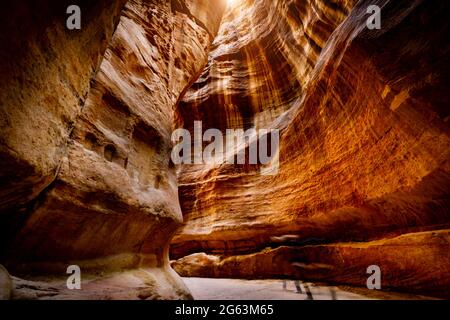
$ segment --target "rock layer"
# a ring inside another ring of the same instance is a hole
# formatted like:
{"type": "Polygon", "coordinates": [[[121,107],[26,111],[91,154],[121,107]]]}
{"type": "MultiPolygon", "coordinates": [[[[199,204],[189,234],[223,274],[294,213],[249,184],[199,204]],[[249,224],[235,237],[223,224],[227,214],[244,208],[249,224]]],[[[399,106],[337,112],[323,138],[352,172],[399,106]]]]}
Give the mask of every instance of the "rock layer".
{"type": "MultiPolygon", "coordinates": [[[[99,62],[102,53],[95,57],[84,42],[91,45],[107,42],[109,38],[78,39],[79,43],[69,43],[67,47],[79,53],[79,57],[68,56],[62,59],[64,44],[59,38],[47,44],[55,55],[42,57],[55,64],[47,64],[32,56],[22,61],[39,66],[51,75],[64,76],[66,70],[75,83],[62,79],[57,83],[36,81],[35,89],[45,93],[49,100],[43,106],[63,113],[66,99],[76,107],[69,116],[64,113],[57,116],[72,124],[66,127],[46,114],[22,104],[20,108],[46,122],[61,135],[56,138],[47,127],[41,127],[42,133],[53,149],[60,145],[57,153],[44,149],[48,146],[38,139],[40,132],[32,127],[33,118],[6,127],[11,131],[23,131],[29,128],[29,134],[36,134],[27,143],[17,142],[25,155],[14,153],[15,162],[38,162],[44,169],[36,175],[47,182],[41,186],[30,177],[33,193],[22,199],[26,204],[23,214],[13,213],[5,226],[9,235],[2,245],[4,263],[14,275],[64,275],[68,265],[75,264],[81,267],[86,284],[82,298],[98,299],[111,288],[120,288],[121,295],[112,291],[106,298],[139,298],[143,287],[147,290],[145,297],[167,299],[190,298],[190,294],[168,263],[168,245],[171,237],[182,222],[175,171],[170,162],[171,134],[173,123],[173,109],[180,95],[205,64],[210,44],[219,26],[224,4],[223,0],[211,1],[180,0],[166,1],[129,0],[124,8],[119,23],[95,78],[91,65],[81,59],[86,56],[99,62]],[[76,102],[61,90],[79,85],[86,83],[76,102]],[[78,66],[90,71],[85,78],[78,66]],[[126,273],[119,272],[125,269],[137,269],[126,273]],[[70,59],[80,65],[70,66],[70,59]]],[[[110,13],[105,5],[104,11],[91,15],[82,7],[83,21],[98,21],[96,26],[101,32],[102,12],[106,17],[110,13]]],[[[13,86],[1,92],[16,98],[19,91],[13,86]]],[[[20,202],[7,198],[16,210],[20,210],[20,202]]],[[[32,100],[27,102],[31,107],[37,96],[30,93],[32,100]]],[[[47,36],[54,37],[53,29],[46,29],[47,36]]],[[[41,69],[32,76],[46,76],[41,69]]],[[[110,7],[119,9],[119,0],[110,7]]],[[[16,187],[25,191],[27,187],[21,184],[16,187]]],[[[56,25],[57,30],[64,28],[65,24],[56,25]]],[[[2,191],[11,192],[6,184],[2,191]]],[[[27,81],[19,77],[17,81],[27,81]]]]}
{"type": "Polygon", "coordinates": [[[354,242],[346,243],[300,246],[283,246],[275,248],[267,248],[255,253],[240,255],[226,256],[208,255],[204,253],[197,253],[181,258],[173,263],[174,270],[187,277],[231,278],[262,279],[272,278],[301,279],[308,279],[320,282],[336,283],[357,286],[365,286],[368,278],[372,273],[367,273],[367,267],[375,265],[381,268],[381,290],[399,290],[411,293],[426,293],[430,295],[441,297],[448,297],[448,281],[447,276],[450,272],[450,262],[448,251],[450,244],[450,231],[446,230],[441,231],[404,234],[398,237],[359,243],[354,242]]]}
{"type": "Polygon", "coordinates": [[[433,230],[449,229],[450,145],[448,119],[449,92],[445,89],[449,73],[448,48],[441,43],[450,33],[447,15],[449,4],[423,1],[361,1],[356,5],[349,1],[254,1],[244,2],[226,15],[204,73],[188,92],[179,106],[177,124],[191,129],[195,120],[202,120],[204,127],[227,128],[277,128],[281,129],[280,168],[277,176],[262,176],[258,168],[227,165],[183,166],[180,175],[180,200],[188,224],[174,239],[171,252],[174,259],[203,251],[206,255],[221,255],[214,258],[196,255],[177,261],[176,268],[182,275],[199,276],[268,277],[286,275],[278,269],[296,262],[316,266],[328,266],[319,275],[315,272],[294,273],[308,279],[319,279],[362,286],[366,284],[366,268],[372,264],[382,266],[383,286],[387,288],[448,297],[449,277],[449,262],[445,255],[449,248],[448,230],[436,239],[433,230]],[[379,5],[382,9],[382,29],[370,31],[366,26],[368,5],[379,5]],[[262,249],[295,244],[296,249],[262,249]],[[271,41],[264,41],[263,33],[270,34],[271,41]],[[397,246],[397,237],[401,235],[402,246],[397,246]],[[439,268],[433,268],[438,257],[439,268]],[[273,264],[274,256],[281,261],[273,264]]]}

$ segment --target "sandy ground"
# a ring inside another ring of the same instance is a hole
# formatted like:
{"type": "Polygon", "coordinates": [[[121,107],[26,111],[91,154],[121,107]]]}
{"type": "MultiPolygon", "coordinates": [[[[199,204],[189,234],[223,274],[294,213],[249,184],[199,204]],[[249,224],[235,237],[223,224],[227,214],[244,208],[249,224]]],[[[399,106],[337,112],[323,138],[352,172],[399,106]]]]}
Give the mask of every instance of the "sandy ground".
{"type": "Polygon", "coordinates": [[[183,280],[191,291],[195,300],[308,300],[308,296],[305,288],[309,288],[313,300],[366,300],[381,299],[408,300],[427,299],[427,297],[398,293],[374,291],[362,288],[338,287],[307,283],[301,283],[302,294],[297,293],[294,281],[288,281],[286,290],[283,289],[283,280],[251,280],[229,279],[191,278],[183,278],[183,280]]]}
{"type": "MultiPolygon", "coordinates": [[[[198,278],[182,278],[196,300],[361,300],[384,299],[393,300],[415,300],[430,299],[429,297],[382,291],[374,291],[362,288],[343,286],[338,287],[315,283],[300,283],[301,294],[297,292],[294,280],[287,281],[287,286],[284,290],[282,280],[253,280],[198,278]]],[[[60,279],[50,278],[31,281],[12,277],[13,282],[12,299],[49,299],[53,300],[78,299],[84,300],[111,299],[172,299],[177,297],[155,295],[155,288],[144,282],[141,274],[136,274],[134,269],[132,271],[109,275],[102,278],[86,279],[82,282],[82,290],[67,290],[66,279],[60,279]]],[[[159,289],[159,293],[164,292],[159,289]]]]}

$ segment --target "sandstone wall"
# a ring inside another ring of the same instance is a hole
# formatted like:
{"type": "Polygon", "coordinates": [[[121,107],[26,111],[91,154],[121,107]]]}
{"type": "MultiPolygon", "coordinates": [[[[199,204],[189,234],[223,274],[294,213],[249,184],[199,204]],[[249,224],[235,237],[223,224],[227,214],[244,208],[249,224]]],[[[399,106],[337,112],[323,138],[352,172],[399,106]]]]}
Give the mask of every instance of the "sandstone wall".
{"type": "MultiPolygon", "coordinates": [[[[449,167],[450,145],[448,121],[449,92],[445,89],[449,73],[448,49],[441,44],[449,34],[447,2],[411,1],[361,1],[353,7],[354,2],[302,1],[265,1],[244,2],[226,15],[208,65],[199,81],[188,91],[180,106],[178,124],[192,129],[192,121],[200,119],[212,127],[261,127],[281,129],[280,172],[275,176],[262,176],[258,168],[225,165],[215,166],[184,166],[180,175],[180,199],[188,224],[173,241],[172,258],[203,252],[221,257],[210,258],[207,274],[217,276],[281,276],[295,262],[311,265],[329,265],[337,272],[326,271],[296,274],[305,278],[364,286],[366,268],[373,263],[382,266],[385,288],[448,296],[449,264],[443,253],[448,252],[449,204],[449,167]],[[380,31],[366,29],[367,7],[377,3],[382,9],[382,27],[380,31]],[[272,251],[256,251],[284,245],[295,246],[292,256],[279,254],[275,264],[270,262],[272,251]],[[404,234],[405,247],[391,246],[389,240],[404,234]],[[274,41],[264,41],[261,35],[251,37],[258,31],[270,33],[274,41]],[[445,230],[436,240],[434,230],[445,230]],[[252,264],[250,273],[241,266],[252,264]]],[[[198,254],[176,262],[176,270],[185,275],[202,275],[202,264],[197,262],[198,254]]]]}
{"type": "MultiPolygon", "coordinates": [[[[210,44],[219,26],[224,5],[224,1],[164,0],[129,0],[125,6],[114,34],[104,55],[98,48],[101,41],[108,42],[111,35],[99,39],[78,37],[75,43],[65,30],[58,31],[71,40],[66,44],[58,37],[52,42],[40,44],[53,55],[41,57],[31,55],[23,58],[22,71],[28,65],[39,68],[26,78],[16,77],[25,87],[29,78],[36,82],[32,92],[26,97],[13,85],[1,93],[11,95],[11,103],[17,103],[29,114],[19,122],[10,122],[7,129],[26,139],[22,132],[30,135],[28,142],[16,141],[24,154],[15,153],[12,159],[18,163],[32,162],[40,164],[38,178],[46,182],[42,187],[32,177],[28,186],[35,191],[24,202],[40,194],[20,215],[14,211],[6,226],[9,235],[2,245],[4,263],[13,274],[64,275],[68,264],[80,265],[85,277],[90,278],[81,298],[189,298],[190,294],[168,264],[168,243],[174,232],[182,223],[175,170],[169,160],[174,107],[180,94],[203,67],[206,62],[210,44]],[[51,108],[58,120],[32,106],[43,93],[42,108],[51,108]],[[103,60],[95,78],[92,63],[82,59],[87,56],[98,63],[103,55],[103,60]],[[78,86],[82,92],[76,100],[64,92],[78,86]],[[99,55],[93,55],[89,46],[95,44],[99,55]],[[71,106],[70,115],[65,113],[66,101],[71,106]],[[52,77],[56,76],[57,83],[45,78],[47,73],[52,77]],[[71,50],[72,55],[64,56],[64,50],[71,50]],[[39,127],[38,120],[48,125],[39,127]],[[119,274],[124,269],[136,270],[119,274]],[[61,123],[62,120],[70,122],[70,126],[61,123]],[[67,72],[68,79],[60,79],[67,72]],[[40,140],[41,133],[47,144],[40,140]]],[[[83,19],[101,30],[102,14],[111,17],[105,7],[90,15],[82,9],[83,19]]],[[[45,37],[57,37],[52,29],[43,30],[45,37]]],[[[18,202],[14,199],[7,199],[17,210],[18,202]]],[[[19,167],[9,167],[11,174],[18,171],[19,167]]],[[[63,24],[55,26],[57,30],[65,28],[63,24]]],[[[14,66],[11,72],[18,72],[19,66],[14,66]]],[[[6,185],[1,192],[11,192],[6,185]]],[[[119,8],[117,1],[112,7],[119,8]]]]}
{"type": "MultiPolygon", "coordinates": [[[[94,4],[89,1],[79,1],[83,14],[82,30],[69,31],[66,27],[66,9],[72,3],[68,1],[41,1],[3,1],[0,8],[1,20],[0,82],[0,219],[9,219],[11,215],[24,215],[16,212],[21,210],[53,181],[60,165],[62,157],[67,152],[66,143],[76,118],[85,102],[90,87],[90,83],[97,71],[108,43],[119,20],[121,9],[126,1],[98,1],[94,4]]],[[[3,237],[7,231],[3,230],[5,223],[1,223],[3,237]]]]}
{"type": "Polygon", "coordinates": [[[205,127],[222,129],[258,127],[266,127],[279,115],[290,108],[292,103],[301,96],[319,56],[322,48],[332,32],[348,13],[355,0],[342,0],[331,3],[327,1],[249,1],[237,1],[238,5],[229,9],[223,20],[220,31],[214,42],[213,47],[208,59],[208,64],[199,78],[185,94],[177,110],[177,125],[191,128],[194,120],[202,120],[205,127]]]}

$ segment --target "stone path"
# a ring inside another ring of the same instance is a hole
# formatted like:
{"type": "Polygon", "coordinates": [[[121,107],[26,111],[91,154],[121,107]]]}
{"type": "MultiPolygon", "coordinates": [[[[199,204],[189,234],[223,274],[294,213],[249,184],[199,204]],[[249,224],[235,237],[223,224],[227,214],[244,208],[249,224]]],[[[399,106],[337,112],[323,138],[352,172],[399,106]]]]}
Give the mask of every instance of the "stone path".
{"type": "Polygon", "coordinates": [[[376,292],[366,289],[346,287],[338,287],[305,283],[301,283],[302,294],[296,293],[295,285],[293,281],[288,281],[286,290],[283,289],[283,280],[251,280],[229,279],[193,278],[183,278],[183,280],[191,291],[196,300],[307,300],[308,296],[305,292],[305,284],[310,290],[313,300],[362,300],[385,299],[430,299],[426,297],[398,293],[384,292],[376,292]]]}

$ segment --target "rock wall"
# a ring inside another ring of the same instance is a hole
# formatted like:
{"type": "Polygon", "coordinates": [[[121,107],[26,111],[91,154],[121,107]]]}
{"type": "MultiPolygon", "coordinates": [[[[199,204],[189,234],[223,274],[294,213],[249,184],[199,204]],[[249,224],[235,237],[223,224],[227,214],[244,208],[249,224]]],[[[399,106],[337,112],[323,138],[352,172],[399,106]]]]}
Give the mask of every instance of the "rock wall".
{"type": "Polygon", "coordinates": [[[0,300],[9,300],[11,296],[12,286],[12,282],[9,274],[5,268],[1,265],[0,266],[0,300]]]}
{"type": "Polygon", "coordinates": [[[185,94],[177,109],[177,125],[192,129],[192,123],[196,120],[201,120],[205,127],[222,129],[266,127],[277,117],[290,108],[293,102],[301,96],[319,56],[323,46],[335,28],[347,15],[355,0],[342,0],[331,3],[327,1],[249,1],[236,1],[236,6],[230,8],[223,20],[220,31],[214,42],[207,64],[199,78],[185,94]]]}
{"type": "Polygon", "coordinates": [[[226,15],[204,73],[186,94],[178,108],[177,124],[192,129],[194,120],[202,120],[204,128],[277,128],[281,129],[280,168],[278,176],[262,176],[258,167],[224,165],[184,166],[180,172],[180,200],[188,224],[174,239],[171,252],[174,259],[193,254],[174,263],[176,270],[183,275],[227,277],[278,277],[294,275],[307,279],[366,286],[368,265],[381,266],[383,288],[449,297],[449,237],[450,144],[448,120],[449,93],[446,89],[449,73],[448,48],[443,44],[450,32],[446,14],[450,9],[447,2],[413,1],[337,1],[243,1],[226,15]],[[368,5],[379,5],[382,9],[382,29],[370,31],[366,26],[368,5]]]}
{"type": "MultiPolygon", "coordinates": [[[[88,1],[79,1],[83,14],[82,30],[69,31],[66,27],[66,9],[72,2],[66,1],[51,2],[43,0],[35,1],[3,1],[0,8],[1,19],[0,82],[0,202],[0,219],[8,219],[12,215],[24,215],[20,211],[25,209],[31,200],[37,197],[55,178],[63,156],[67,152],[66,143],[76,118],[85,102],[89,89],[91,80],[95,75],[120,17],[120,13],[125,1],[98,1],[94,4],[88,1]]],[[[7,231],[1,230],[2,238],[7,231]]],[[[1,222],[2,229],[5,223],[1,222]]]]}
{"type": "MultiPolygon", "coordinates": [[[[6,128],[18,136],[2,134],[2,139],[9,136],[24,153],[13,151],[14,144],[9,145],[13,162],[36,164],[30,171],[29,183],[17,185],[13,180],[0,190],[19,196],[19,192],[34,191],[19,201],[11,197],[4,201],[11,216],[3,227],[8,229],[8,237],[2,244],[4,265],[15,275],[58,275],[64,277],[68,264],[79,265],[87,282],[80,298],[165,298],[190,298],[190,294],[168,263],[168,247],[170,239],[183,220],[178,200],[177,180],[174,167],[170,162],[171,137],[174,107],[180,95],[206,63],[210,44],[219,26],[224,6],[224,1],[171,0],[129,0],[123,9],[118,26],[112,38],[113,24],[103,27],[102,16],[118,18],[120,0],[113,3],[114,16],[106,4],[91,13],[82,6],[83,27],[75,42],[63,24],[54,26],[61,35],[50,28],[40,30],[44,35],[55,40],[39,43],[48,55],[22,57],[23,66],[12,65],[11,72],[13,77],[28,65],[38,68],[25,76],[20,74],[15,79],[27,87],[31,77],[34,82],[33,91],[26,95],[14,83],[9,87],[2,85],[2,93],[11,97],[4,100],[19,104],[22,122],[2,116],[2,121],[10,120],[6,128]],[[43,109],[55,113],[54,117],[34,107],[38,98],[43,109]],[[104,58],[95,77],[93,63],[104,58]],[[108,42],[109,46],[104,55],[99,48],[108,42]],[[83,38],[84,33],[92,23],[93,30],[83,38]],[[25,209],[18,213],[20,201],[25,203],[25,209]],[[108,37],[102,36],[103,28],[109,31],[108,37]],[[64,50],[70,50],[71,55],[64,56],[64,50]],[[11,185],[17,186],[17,190],[11,190],[11,185]],[[69,43],[63,43],[66,36],[69,43]]],[[[59,297],[70,298],[70,292],[64,292],[64,285],[55,284],[61,291],[59,297]]],[[[38,33],[30,35],[30,46],[34,45],[38,33]]],[[[15,297],[31,298],[19,290],[15,297]]],[[[8,166],[12,175],[20,168],[8,166]]],[[[30,13],[34,7],[23,5],[30,13]]],[[[43,20],[49,14],[42,11],[43,20]]],[[[2,108],[6,113],[14,109],[2,108]]]]}

